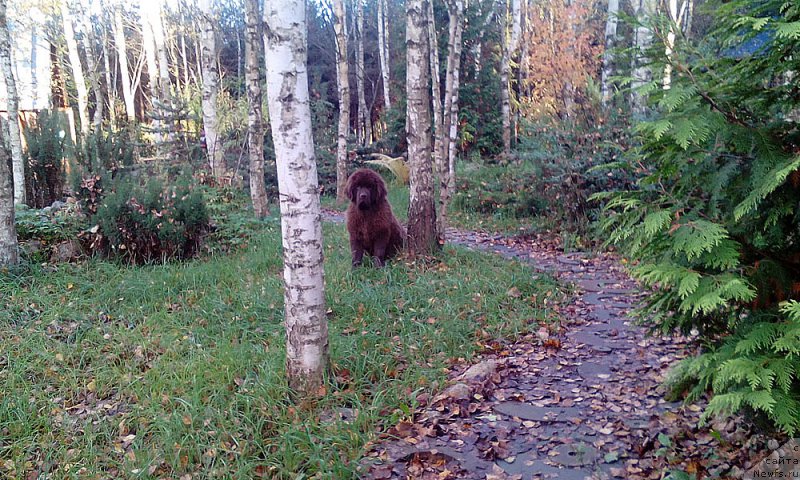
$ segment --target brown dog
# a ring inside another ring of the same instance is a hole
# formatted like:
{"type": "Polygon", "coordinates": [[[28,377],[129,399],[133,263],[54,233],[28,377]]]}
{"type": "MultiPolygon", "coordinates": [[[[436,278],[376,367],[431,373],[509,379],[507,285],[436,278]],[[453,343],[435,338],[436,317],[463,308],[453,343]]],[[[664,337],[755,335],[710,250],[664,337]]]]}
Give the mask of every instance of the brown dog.
{"type": "Polygon", "coordinates": [[[406,233],[394,215],[386,198],[387,192],[386,186],[380,175],[370,169],[359,169],[352,174],[347,181],[346,192],[351,201],[346,213],[347,227],[349,233],[353,267],[360,266],[365,252],[374,257],[377,265],[383,268],[386,259],[393,256],[402,250],[404,244],[406,233]]]}

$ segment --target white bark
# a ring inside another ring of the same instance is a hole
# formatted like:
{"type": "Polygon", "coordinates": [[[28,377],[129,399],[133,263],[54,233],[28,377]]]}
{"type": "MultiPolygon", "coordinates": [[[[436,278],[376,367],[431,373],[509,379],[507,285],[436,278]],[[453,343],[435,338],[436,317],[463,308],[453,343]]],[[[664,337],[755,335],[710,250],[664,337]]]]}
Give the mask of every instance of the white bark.
{"type": "MultiPolygon", "coordinates": [[[[433,128],[433,163],[438,172],[441,172],[444,158],[445,132],[444,134],[443,116],[447,114],[442,112],[442,97],[440,75],[440,64],[439,59],[438,36],[436,30],[433,6],[433,0],[426,1],[427,15],[428,44],[429,48],[432,92],[433,128]]],[[[452,30],[449,35],[455,35],[452,30]]]]}
{"type": "MultiPolygon", "coordinates": [[[[107,104],[109,108],[109,120],[112,130],[116,130],[116,87],[115,83],[112,79],[111,64],[109,57],[108,40],[107,32],[104,27],[103,39],[104,37],[102,48],[103,52],[104,70],[107,93],[107,104]]],[[[99,102],[103,100],[98,100],[99,102]]]]}
{"type": "Polygon", "coordinates": [[[346,8],[346,0],[333,0],[334,22],[334,28],[336,45],[337,77],[339,112],[337,135],[337,185],[336,192],[337,202],[343,202],[347,200],[345,190],[347,179],[347,138],[349,133],[350,117],[350,96],[348,58],[346,8]]]}
{"type": "MultiPolygon", "coordinates": [[[[17,264],[19,259],[15,222],[15,204],[14,172],[8,167],[12,165],[10,160],[11,152],[6,147],[2,128],[0,128],[0,267],[5,267],[17,264]]],[[[0,60],[2,64],[4,77],[10,72],[11,45],[7,19],[7,0],[0,0],[0,60]]],[[[10,101],[13,93],[7,89],[7,94],[9,98],[9,107],[10,123],[18,123],[15,116],[11,117],[10,101]]],[[[15,91],[13,96],[17,96],[15,91]]]]}
{"type": "Polygon", "coordinates": [[[391,110],[390,89],[390,61],[388,35],[389,37],[387,15],[388,17],[388,6],[385,0],[377,0],[377,16],[379,51],[379,56],[382,79],[384,106],[385,111],[391,110]]]}
{"type": "Polygon", "coordinates": [[[150,26],[153,32],[153,40],[155,45],[158,62],[158,66],[159,86],[161,90],[161,99],[169,98],[170,92],[170,83],[169,63],[166,42],[163,25],[162,12],[160,4],[157,7],[148,9],[149,15],[148,15],[150,26]]]}
{"type": "MultiPolygon", "coordinates": [[[[19,98],[12,66],[11,51],[11,42],[6,11],[6,0],[0,0],[0,73],[5,84],[7,101],[9,141],[10,151],[3,151],[3,158],[0,158],[0,177],[5,175],[6,162],[10,154],[12,167],[13,183],[13,190],[9,198],[14,201],[9,201],[12,214],[11,220],[13,229],[13,204],[23,204],[26,200],[24,164],[22,152],[22,142],[19,121],[19,98]]],[[[0,251],[0,265],[9,263],[3,261],[4,253],[0,251]]],[[[4,248],[4,240],[0,238],[0,248],[4,248]]],[[[5,220],[0,212],[0,222],[5,220]]],[[[5,197],[1,197],[0,202],[5,201],[5,197]]],[[[5,226],[0,226],[0,229],[5,229],[5,226]]],[[[11,180],[7,177],[4,181],[11,180]]]]}
{"type": "Polygon", "coordinates": [[[214,27],[214,15],[213,0],[200,0],[198,4],[201,16],[200,23],[200,37],[202,80],[202,100],[203,126],[205,134],[209,163],[213,176],[219,180],[224,176],[226,169],[224,163],[223,150],[218,137],[218,127],[216,103],[218,92],[218,74],[216,70],[218,53],[216,43],[214,27]]]}
{"type": "Polygon", "coordinates": [[[121,7],[117,6],[114,12],[114,38],[120,70],[121,80],[127,120],[129,124],[133,124],[136,120],[134,90],[131,80],[130,72],[128,64],[127,49],[121,7]]]}
{"type": "Polygon", "coordinates": [[[446,137],[441,154],[442,160],[439,166],[439,209],[437,217],[439,237],[444,240],[447,223],[447,211],[454,187],[455,177],[455,163],[458,127],[458,103],[460,72],[460,65],[464,19],[464,6],[462,0],[450,0],[448,4],[449,24],[448,54],[446,72],[444,112],[444,129],[443,133],[446,137]]]}
{"type": "MultiPolygon", "coordinates": [[[[99,73],[97,65],[94,46],[95,46],[95,37],[91,13],[88,8],[82,12],[81,20],[83,31],[83,36],[82,41],[86,58],[88,78],[95,98],[95,109],[92,120],[96,133],[101,128],[104,109],[104,101],[100,85],[99,73]]],[[[87,6],[91,9],[91,3],[87,6]]]]}
{"type": "Polygon", "coordinates": [[[259,55],[262,43],[261,37],[262,33],[261,23],[262,17],[258,0],[245,0],[245,21],[246,25],[245,38],[245,73],[249,105],[248,118],[248,139],[250,186],[250,193],[255,215],[259,218],[265,218],[269,213],[264,175],[262,93],[260,80],[259,55]]]}
{"type": "Polygon", "coordinates": [[[267,81],[269,116],[277,161],[284,260],[285,320],[287,335],[287,374],[290,387],[303,397],[318,395],[327,363],[328,351],[328,331],[325,305],[321,214],[312,134],[307,75],[307,43],[305,18],[306,0],[267,0],[265,15],[267,27],[267,81]]]}
{"type": "Polygon", "coordinates": [[[667,62],[665,66],[662,81],[662,88],[666,90],[671,89],[672,69],[671,61],[676,39],[675,24],[678,20],[678,0],[667,0],[667,5],[670,23],[665,43],[665,55],[667,59],[667,62]]]}
{"type": "Polygon", "coordinates": [[[649,61],[645,55],[646,51],[652,43],[653,33],[650,29],[647,24],[654,16],[656,9],[656,0],[635,0],[634,7],[634,12],[637,20],[640,24],[635,31],[635,52],[633,69],[632,74],[633,79],[631,84],[632,88],[631,108],[634,117],[641,118],[646,114],[646,97],[640,89],[651,80],[652,74],[650,66],[648,65],[649,61]]]}
{"type": "Polygon", "coordinates": [[[510,90],[511,86],[509,82],[510,64],[511,59],[518,46],[521,27],[520,0],[507,0],[504,18],[502,54],[500,69],[501,69],[501,110],[503,126],[503,133],[504,155],[509,156],[511,152],[511,119],[510,90]]]}
{"type": "Polygon", "coordinates": [[[614,61],[613,52],[616,42],[619,8],[619,0],[608,0],[607,16],[605,30],[605,50],[602,59],[601,88],[602,100],[603,105],[607,105],[611,98],[612,94],[612,88],[610,78],[613,74],[612,67],[614,61]]]}
{"type": "Polygon", "coordinates": [[[365,90],[364,45],[364,27],[363,0],[354,0],[355,4],[355,19],[356,27],[355,31],[356,51],[356,76],[358,95],[358,117],[360,137],[360,143],[364,145],[372,143],[372,135],[371,114],[368,110],[366,101],[365,90]]]}
{"type": "Polygon", "coordinates": [[[68,0],[61,0],[61,9],[64,33],[68,49],[68,54],[70,62],[77,93],[78,109],[81,133],[84,137],[88,134],[90,124],[88,110],[88,93],[77,43],[75,38],[71,10],[68,0]]]}
{"type": "Polygon", "coordinates": [[[406,0],[406,13],[407,75],[406,79],[407,101],[407,110],[408,152],[410,176],[410,195],[408,217],[408,248],[410,253],[426,255],[431,253],[438,247],[438,238],[436,230],[436,216],[434,198],[433,168],[431,158],[430,78],[428,24],[426,17],[428,0],[406,0]]]}

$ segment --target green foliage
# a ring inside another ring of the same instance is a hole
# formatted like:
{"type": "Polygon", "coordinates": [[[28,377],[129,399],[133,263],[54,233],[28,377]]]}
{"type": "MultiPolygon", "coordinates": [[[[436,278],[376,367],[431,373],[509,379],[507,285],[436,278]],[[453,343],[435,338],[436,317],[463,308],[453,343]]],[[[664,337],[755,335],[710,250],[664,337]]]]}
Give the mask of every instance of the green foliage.
{"type": "Polygon", "coordinates": [[[27,146],[27,163],[25,171],[26,183],[26,196],[30,205],[37,208],[42,208],[62,199],[63,195],[65,177],[63,164],[71,149],[69,137],[66,133],[68,129],[65,119],[57,113],[44,110],[38,113],[35,123],[25,128],[23,132],[27,146]]]}
{"type": "Polygon", "coordinates": [[[85,227],[85,222],[74,212],[73,208],[66,207],[59,211],[31,209],[23,206],[18,206],[15,213],[15,221],[18,240],[22,242],[34,240],[47,244],[51,244],[76,238],[85,227]]]}
{"type": "Polygon", "coordinates": [[[208,231],[209,217],[201,192],[190,187],[187,181],[180,182],[178,186],[165,189],[158,180],[150,180],[143,188],[128,181],[118,181],[111,192],[104,198],[93,219],[98,228],[92,246],[107,255],[132,263],[146,263],[177,258],[189,258],[197,254],[203,235],[208,231]]]}
{"type": "Polygon", "coordinates": [[[800,6],[773,0],[755,3],[739,0],[711,4],[716,28],[696,46],[682,40],[671,59],[655,48],[649,52],[657,73],[670,61],[674,67],[671,88],[651,90],[652,118],[637,125],[639,146],[628,153],[627,167],[641,174],[635,190],[594,196],[606,201],[602,224],[611,242],[620,244],[635,261],[634,275],[654,291],[642,312],[653,328],[665,332],[698,330],[708,351],[681,364],[672,374],[672,386],[692,384],[689,400],[711,391],[713,395],[705,416],[744,410],[769,419],[775,427],[790,435],[800,431],[798,307],[794,300],[779,309],[780,301],[796,298],[800,292],[800,219],[797,208],[800,197],[800,166],[797,112],[800,105],[797,83],[790,80],[800,66],[800,59],[788,53],[800,51],[800,38],[792,33],[800,17],[800,6]]]}

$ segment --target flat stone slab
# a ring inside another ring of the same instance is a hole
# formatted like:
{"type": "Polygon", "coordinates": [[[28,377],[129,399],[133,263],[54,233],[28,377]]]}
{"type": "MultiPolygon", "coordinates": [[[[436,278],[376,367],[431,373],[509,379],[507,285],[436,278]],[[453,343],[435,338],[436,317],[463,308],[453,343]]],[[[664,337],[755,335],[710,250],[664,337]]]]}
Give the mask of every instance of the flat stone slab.
{"type": "Polygon", "coordinates": [[[494,406],[495,412],[505,415],[516,417],[525,420],[541,422],[567,422],[579,415],[581,410],[574,407],[542,407],[522,402],[513,402],[509,401],[500,403],[494,406]]]}
{"type": "Polygon", "coordinates": [[[585,362],[578,366],[577,369],[580,376],[587,380],[597,379],[604,380],[608,380],[613,373],[609,365],[605,363],[585,362]]]}
{"type": "Polygon", "coordinates": [[[596,448],[588,444],[581,443],[579,444],[563,444],[556,447],[550,452],[557,452],[557,455],[549,455],[549,460],[562,466],[569,467],[579,467],[593,464],[597,461],[599,454],[596,448]]]}
{"type": "Polygon", "coordinates": [[[496,464],[505,471],[508,475],[517,476],[521,476],[525,480],[536,478],[540,478],[566,480],[584,480],[587,478],[592,478],[593,472],[578,468],[561,468],[549,465],[538,459],[533,452],[518,456],[510,463],[504,460],[497,461],[496,464]]]}

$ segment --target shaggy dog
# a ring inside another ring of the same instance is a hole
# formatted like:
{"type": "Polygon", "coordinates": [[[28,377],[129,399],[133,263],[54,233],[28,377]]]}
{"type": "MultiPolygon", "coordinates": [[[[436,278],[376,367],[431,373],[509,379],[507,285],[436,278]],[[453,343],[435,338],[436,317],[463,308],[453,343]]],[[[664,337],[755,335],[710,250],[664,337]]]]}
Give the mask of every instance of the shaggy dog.
{"type": "Polygon", "coordinates": [[[359,169],[352,174],[347,181],[346,192],[351,201],[346,213],[347,227],[349,233],[353,267],[360,266],[365,252],[374,257],[377,266],[384,267],[386,259],[393,256],[402,250],[406,234],[404,229],[393,214],[391,207],[386,198],[387,192],[386,186],[380,175],[370,169],[359,169]]]}

